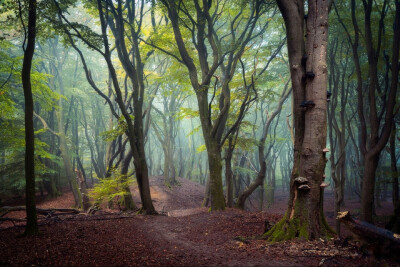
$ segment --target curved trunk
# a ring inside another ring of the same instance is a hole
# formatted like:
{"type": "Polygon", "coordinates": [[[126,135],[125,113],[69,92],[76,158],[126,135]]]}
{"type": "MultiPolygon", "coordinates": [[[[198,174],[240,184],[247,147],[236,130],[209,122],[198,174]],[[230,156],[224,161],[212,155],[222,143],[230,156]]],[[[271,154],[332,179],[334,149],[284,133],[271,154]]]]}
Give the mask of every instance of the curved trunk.
{"type": "Polygon", "coordinates": [[[264,160],[261,164],[261,168],[255,181],[251,184],[246,189],[238,198],[238,200],[236,206],[241,209],[244,209],[246,199],[260,186],[263,187],[263,183],[265,178],[266,168],[266,164],[264,160]]]}

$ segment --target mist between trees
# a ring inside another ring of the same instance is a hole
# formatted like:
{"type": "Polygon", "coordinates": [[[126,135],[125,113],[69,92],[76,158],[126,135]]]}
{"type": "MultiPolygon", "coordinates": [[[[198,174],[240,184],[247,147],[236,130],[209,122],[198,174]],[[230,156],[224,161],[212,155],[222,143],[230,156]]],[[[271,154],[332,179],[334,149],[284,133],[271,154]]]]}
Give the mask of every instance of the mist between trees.
{"type": "MultiPolygon", "coordinates": [[[[276,189],[287,193],[288,208],[283,220],[266,234],[266,238],[276,241],[294,238],[281,230],[295,227],[297,235],[312,239],[328,236],[333,233],[327,224],[322,209],[324,193],[334,194],[336,213],[343,209],[347,197],[362,201],[361,220],[373,222],[374,208],[390,197],[394,207],[399,205],[399,192],[397,164],[399,157],[397,126],[399,122],[398,110],[400,5],[398,1],[288,1],[235,0],[199,1],[150,0],[146,1],[73,1],[4,1],[1,6],[0,95],[0,166],[1,198],[22,197],[29,183],[31,189],[25,193],[33,208],[35,192],[55,198],[66,188],[73,191],[76,207],[86,210],[98,206],[103,198],[95,194],[89,199],[87,191],[97,185],[109,185],[109,195],[117,197],[124,211],[138,209],[145,214],[157,213],[151,200],[149,176],[161,176],[167,187],[180,186],[175,177],[186,178],[206,186],[203,204],[212,210],[223,210],[227,207],[250,208],[249,197],[257,209],[262,210],[273,204],[276,189]],[[34,160],[28,160],[32,170],[28,171],[25,148],[33,147],[33,139],[26,139],[25,115],[31,118],[34,131],[34,160]],[[28,75],[33,100],[32,113],[24,99],[28,75]],[[131,185],[138,186],[141,204],[134,203],[130,190],[131,185]],[[34,49],[31,71],[22,66],[34,49]],[[117,181],[112,189],[108,181],[117,181]]],[[[392,230],[399,231],[399,218],[395,216],[392,230]]],[[[341,232],[338,221],[336,231],[341,232]]]]}

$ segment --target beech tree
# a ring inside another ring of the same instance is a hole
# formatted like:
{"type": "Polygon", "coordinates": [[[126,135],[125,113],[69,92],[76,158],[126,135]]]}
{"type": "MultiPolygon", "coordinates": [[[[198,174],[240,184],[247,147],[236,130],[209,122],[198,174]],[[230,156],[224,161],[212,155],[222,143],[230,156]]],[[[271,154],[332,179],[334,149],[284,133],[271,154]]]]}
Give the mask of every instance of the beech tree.
{"type": "Polygon", "coordinates": [[[362,204],[361,215],[361,219],[369,222],[373,221],[374,200],[376,179],[376,173],[381,153],[387,144],[392,131],[392,127],[394,118],[396,101],[396,95],[398,88],[399,66],[400,28],[400,2],[396,0],[394,6],[393,36],[391,46],[391,57],[388,53],[388,49],[384,49],[384,45],[390,47],[385,37],[385,19],[389,11],[389,6],[393,4],[385,0],[383,2],[377,3],[371,0],[363,0],[360,9],[356,2],[352,0],[350,4],[352,27],[354,34],[350,32],[350,28],[343,22],[342,16],[335,5],[335,10],[344,29],[349,43],[351,45],[357,80],[357,111],[359,122],[359,130],[360,134],[359,147],[362,157],[363,175],[361,193],[362,204]],[[362,56],[360,55],[361,45],[365,45],[367,60],[367,72],[362,65],[362,56]],[[372,24],[373,13],[379,14],[379,22],[376,32],[372,24]],[[388,73],[382,83],[379,81],[381,72],[381,66],[386,66],[388,73]],[[357,16],[359,14],[364,14],[364,32],[362,32],[357,16]],[[381,52],[386,63],[382,65],[379,61],[381,52]],[[389,80],[389,69],[391,75],[389,80]],[[359,39],[362,33],[363,38],[359,39]]]}
{"type": "Polygon", "coordinates": [[[24,235],[33,235],[38,233],[36,206],[35,195],[36,192],[35,187],[35,176],[34,135],[33,112],[34,106],[33,101],[31,81],[31,73],[33,54],[34,56],[36,33],[36,12],[37,4],[36,0],[30,0],[29,3],[27,37],[27,44],[25,49],[24,47],[24,57],[22,70],[21,74],[25,101],[25,144],[26,148],[25,153],[25,166],[26,188],[26,207],[27,221],[24,235]]]}
{"type": "Polygon", "coordinates": [[[229,83],[232,78],[239,60],[251,40],[264,30],[265,26],[257,24],[266,7],[265,3],[259,0],[247,3],[243,1],[231,2],[236,11],[234,15],[226,17],[227,23],[221,21],[220,13],[228,2],[224,1],[216,1],[196,0],[185,3],[173,0],[162,0],[163,5],[166,9],[171,23],[180,57],[170,53],[168,53],[187,67],[191,84],[196,95],[202,130],[208,157],[210,175],[209,180],[209,186],[211,201],[211,210],[225,210],[225,201],[223,193],[222,172],[222,147],[227,139],[243,118],[244,107],[252,100],[247,96],[242,103],[243,111],[237,116],[236,121],[230,129],[225,131],[231,103],[229,83]],[[218,83],[220,83],[219,112],[215,117],[211,109],[216,94],[218,83]],[[216,76],[218,68],[222,69],[222,77],[220,82],[216,76]],[[185,42],[184,35],[188,33],[191,37],[191,43],[185,42]],[[214,93],[209,101],[209,91],[214,85],[214,93]],[[221,46],[222,40],[230,45],[221,46]],[[196,51],[197,57],[191,52],[192,48],[196,51]],[[227,28],[222,27],[226,24],[227,28]],[[213,86],[213,78],[215,81],[213,86]]]}
{"type": "Polygon", "coordinates": [[[81,59],[86,75],[88,81],[95,91],[101,95],[107,102],[113,115],[119,120],[120,116],[126,123],[126,132],[132,152],[136,178],[142,203],[142,212],[149,214],[157,213],[156,212],[151,199],[147,165],[144,146],[145,141],[144,132],[144,117],[146,112],[143,111],[145,87],[144,64],[139,46],[141,33],[144,19],[144,8],[145,4],[144,0],[140,1],[124,1],[120,0],[115,3],[108,1],[97,0],[96,3],[91,2],[87,5],[97,12],[100,23],[101,35],[99,35],[82,25],[70,22],[64,13],[67,7],[61,5],[54,1],[57,8],[59,21],[63,23],[63,29],[70,43],[78,53],[81,59]],[[86,64],[84,56],[80,49],[76,46],[74,36],[76,36],[89,47],[99,53],[104,59],[110,74],[110,81],[121,116],[118,115],[109,97],[99,90],[92,77],[91,73],[86,64]],[[118,77],[115,65],[112,60],[112,50],[110,47],[109,29],[115,41],[115,48],[120,62],[129,80],[132,94],[128,97],[121,88],[118,77]],[[133,111],[131,115],[129,110],[133,111]],[[98,46],[105,47],[102,49],[98,46]]]}
{"type": "Polygon", "coordinates": [[[286,100],[291,92],[291,89],[288,88],[288,82],[287,82],[283,91],[278,101],[277,107],[275,108],[270,116],[268,116],[263,127],[262,134],[258,142],[257,148],[258,150],[258,159],[260,168],[258,172],[257,177],[239,196],[236,206],[244,210],[245,200],[254,192],[256,188],[260,186],[263,191],[264,182],[266,175],[267,169],[267,165],[266,160],[268,155],[272,148],[273,144],[269,145],[267,153],[265,153],[265,144],[270,128],[271,124],[274,119],[281,111],[283,104],[286,100]]]}
{"type": "Polygon", "coordinates": [[[287,37],[287,43],[293,94],[294,134],[294,161],[290,184],[290,197],[285,217],[264,235],[271,241],[280,241],[300,237],[308,239],[314,239],[331,235],[331,230],[327,224],[323,213],[324,173],[326,162],[326,153],[327,123],[326,119],[327,109],[327,64],[326,59],[328,35],[328,17],[329,1],[317,0],[308,0],[308,14],[305,14],[304,0],[276,0],[285,22],[287,37]]]}
{"type": "MultiPolygon", "coordinates": [[[[384,103],[380,111],[377,104],[376,96],[380,91],[378,80],[378,55],[380,51],[380,40],[378,40],[378,46],[374,47],[374,40],[371,27],[371,16],[373,4],[373,0],[363,1],[363,5],[365,14],[365,38],[368,60],[369,76],[368,93],[369,117],[370,132],[368,135],[368,129],[366,121],[365,111],[363,107],[364,98],[363,87],[360,83],[357,88],[358,96],[358,113],[361,126],[361,140],[360,149],[364,157],[364,172],[362,186],[362,202],[361,219],[372,223],[374,201],[375,177],[379,159],[381,152],[388,142],[392,129],[394,109],[396,102],[396,94],[398,87],[399,63],[400,25],[400,2],[395,0],[395,5],[396,13],[393,28],[394,33],[393,38],[391,68],[391,80],[389,92],[384,92],[384,103]],[[381,127],[382,121],[384,125],[381,127]]],[[[353,0],[352,5],[354,10],[354,0],[353,0]]]]}

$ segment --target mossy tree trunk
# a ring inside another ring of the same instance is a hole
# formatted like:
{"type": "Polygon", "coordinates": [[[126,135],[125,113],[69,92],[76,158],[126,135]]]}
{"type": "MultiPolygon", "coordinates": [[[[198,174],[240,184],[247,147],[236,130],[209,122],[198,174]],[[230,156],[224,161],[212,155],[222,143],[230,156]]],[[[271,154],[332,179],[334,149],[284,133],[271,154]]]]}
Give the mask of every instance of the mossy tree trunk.
{"type": "Polygon", "coordinates": [[[307,47],[304,41],[304,27],[305,23],[304,0],[276,0],[284,19],[286,27],[291,78],[292,78],[295,140],[294,147],[294,164],[291,177],[290,188],[290,198],[287,211],[283,219],[265,234],[265,238],[273,242],[292,239],[298,237],[302,237],[306,239],[314,239],[329,236],[331,231],[322,212],[323,178],[326,161],[324,149],[326,145],[327,76],[326,57],[326,51],[328,36],[328,1],[314,0],[308,2],[308,16],[306,20],[307,32],[307,47]],[[311,101],[305,107],[301,107],[302,101],[311,101]]]}
{"type": "Polygon", "coordinates": [[[211,210],[225,210],[225,201],[223,192],[222,175],[222,163],[221,150],[218,144],[211,138],[205,138],[206,140],[207,153],[208,157],[209,175],[209,187],[211,206],[211,210]]]}

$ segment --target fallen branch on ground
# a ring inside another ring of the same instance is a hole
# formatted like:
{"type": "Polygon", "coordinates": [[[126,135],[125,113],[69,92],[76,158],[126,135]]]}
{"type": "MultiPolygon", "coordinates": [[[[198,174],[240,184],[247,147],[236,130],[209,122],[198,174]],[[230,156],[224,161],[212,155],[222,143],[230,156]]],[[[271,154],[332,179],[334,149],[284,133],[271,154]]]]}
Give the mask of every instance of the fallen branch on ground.
{"type": "Polygon", "coordinates": [[[364,246],[368,247],[374,255],[379,256],[385,255],[386,256],[394,256],[398,257],[397,253],[393,253],[400,251],[400,235],[394,233],[390,231],[376,226],[366,222],[353,219],[348,211],[339,212],[337,218],[340,222],[344,223],[347,227],[356,237],[356,238],[362,242],[364,246]]]}
{"type": "MultiPolygon", "coordinates": [[[[76,209],[56,208],[44,209],[40,208],[36,208],[38,214],[44,215],[47,216],[57,215],[72,214],[76,214],[80,213],[80,211],[76,209]]],[[[11,212],[18,211],[25,211],[27,207],[23,206],[13,206],[15,207],[9,206],[5,206],[0,208],[0,217],[4,217],[7,214],[11,212]]]]}
{"type": "Polygon", "coordinates": [[[14,218],[4,217],[6,218],[1,217],[0,220],[0,221],[4,221],[19,222],[25,222],[26,220],[27,219],[14,218]]]}
{"type": "Polygon", "coordinates": [[[14,223],[19,222],[26,222],[26,219],[14,218],[4,217],[0,217],[0,222],[12,222],[15,227],[16,224],[14,223]]]}

